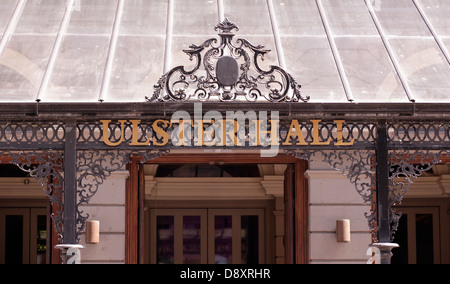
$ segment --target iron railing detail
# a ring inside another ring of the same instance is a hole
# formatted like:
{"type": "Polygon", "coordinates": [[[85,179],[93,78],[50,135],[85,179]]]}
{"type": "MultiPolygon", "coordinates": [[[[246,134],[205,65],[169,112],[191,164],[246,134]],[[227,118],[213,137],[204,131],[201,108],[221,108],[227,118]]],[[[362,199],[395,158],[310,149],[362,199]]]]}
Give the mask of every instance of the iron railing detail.
{"type": "Polygon", "coordinates": [[[61,122],[31,122],[28,121],[24,122],[12,122],[0,123],[0,149],[4,150],[7,149],[14,149],[23,150],[28,149],[32,150],[57,149],[64,149],[65,137],[65,125],[61,122]]]}
{"type": "MultiPolygon", "coordinates": [[[[112,119],[108,121],[80,119],[76,121],[77,181],[77,239],[83,230],[87,215],[80,206],[88,204],[92,196],[96,194],[99,185],[115,171],[124,168],[133,155],[140,156],[142,162],[167,154],[173,149],[193,149],[197,147],[260,149],[267,148],[267,144],[255,144],[256,137],[252,135],[252,122],[247,119],[241,124],[236,121],[225,121],[223,125],[228,135],[207,146],[198,143],[200,138],[194,134],[201,126],[203,133],[223,130],[220,125],[212,121],[191,121],[182,126],[179,121],[173,121],[169,119],[143,118],[142,120],[112,119]],[[183,137],[184,143],[180,143],[179,136],[171,136],[175,129],[182,127],[186,133],[192,133],[183,137]],[[118,146],[110,146],[105,143],[105,137],[113,144],[118,146]],[[159,130],[155,132],[155,122],[159,130]],[[168,135],[162,136],[161,131],[168,135]]],[[[370,212],[365,213],[371,231],[377,231],[377,214],[375,206],[376,181],[375,177],[378,121],[370,121],[362,119],[353,119],[341,120],[337,118],[310,119],[281,117],[276,125],[264,121],[258,126],[265,125],[269,141],[273,126],[277,129],[279,151],[310,161],[323,161],[332,168],[342,172],[348,178],[364,201],[370,205],[370,212]]],[[[66,142],[66,126],[64,122],[45,121],[11,121],[0,123],[0,161],[15,164],[39,182],[54,207],[52,217],[56,231],[63,237],[63,225],[64,205],[62,200],[64,180],[64,146],[66,142]]],[[[441,158],[450,155],[450,121],[406,121],[385,121],[387,137],[386,146],[389,152],[389,200],[390,220],[392,236],[396,232],[401,214],[394,209],[395,205],[399,204],[413,182],[423,173],[439,162],[441,158]]],[[[377,240],[376,233],[373,240],[377,240]]]]}

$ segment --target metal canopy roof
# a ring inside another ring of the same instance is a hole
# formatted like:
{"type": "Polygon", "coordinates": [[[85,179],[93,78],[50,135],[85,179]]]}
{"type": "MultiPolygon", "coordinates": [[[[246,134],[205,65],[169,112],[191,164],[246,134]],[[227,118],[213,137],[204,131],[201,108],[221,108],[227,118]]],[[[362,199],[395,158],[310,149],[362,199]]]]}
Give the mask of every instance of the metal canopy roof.
{"type": "Polygon", "coordinates": [[[199,44],[212,37],[218,37],[214,27],[227,17],[241,28],[235,38],[245,38],[254,44],[261,44],[273,51],[265,57],[265,64],[283,67],[302,85],[302,93],[311,97],[310,103],[344,103],[352,101],[359,103],[450,103],[450,2],[446,0],[174,0],[3,0],[0,11],[0,102],[7,103],[39,102],[46,103],[145,102],[145,96],[151,95],[160,76],[175,66],[193,64],[182,50],[193,44],[199,44]]]}

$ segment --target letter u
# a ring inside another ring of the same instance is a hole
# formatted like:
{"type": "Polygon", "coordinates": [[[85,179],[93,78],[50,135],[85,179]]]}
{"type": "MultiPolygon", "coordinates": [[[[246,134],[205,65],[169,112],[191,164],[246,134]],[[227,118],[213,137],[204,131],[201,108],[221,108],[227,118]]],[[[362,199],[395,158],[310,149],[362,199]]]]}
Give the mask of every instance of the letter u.
{"type": "Polygon", "coordinates": [[[101,121],[103,124],[103,139],[105,144],[109,146],[114,147],[119,145],[123,142],[124,138],[124,124],[128,121],[126,120],[119,120],[119,121],[121,124],[121,137],[118,142],[114,142],[114,143],[109,140],[109,122],[110,124],[111,120],[101,120],[101,121]]]}

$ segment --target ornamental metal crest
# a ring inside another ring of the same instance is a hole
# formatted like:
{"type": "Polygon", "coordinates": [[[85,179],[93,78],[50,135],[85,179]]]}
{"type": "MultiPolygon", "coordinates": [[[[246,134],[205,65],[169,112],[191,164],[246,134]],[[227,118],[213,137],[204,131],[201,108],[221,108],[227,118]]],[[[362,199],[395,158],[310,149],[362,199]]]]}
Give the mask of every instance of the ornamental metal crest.
{"type": "Polygon", "coordinates": [[[240,31],[236,24],[226,19],[216,26],[215,31],[219,30],[220,42],[215,38],[208,39],[200,45],[191,44],[190,49],[182,50],[194,61],[195,67],[191,70],[186,70],[185,66],[179,66],[172,69],[161,77],[155,86],[153,95],[145,99],[150,102],[182,102],[190,100],[223,102],[242,101],[254,102],[258,100],[273,102],[308,102],[310,98],[301,94],[300,86],[292,76],[279,66],[270,66],[269,70],[265,70],[259,65],[270,51],[262,45],[255,46],[245,39],[240,38],[233,42],[234,30],[240,31]]]}

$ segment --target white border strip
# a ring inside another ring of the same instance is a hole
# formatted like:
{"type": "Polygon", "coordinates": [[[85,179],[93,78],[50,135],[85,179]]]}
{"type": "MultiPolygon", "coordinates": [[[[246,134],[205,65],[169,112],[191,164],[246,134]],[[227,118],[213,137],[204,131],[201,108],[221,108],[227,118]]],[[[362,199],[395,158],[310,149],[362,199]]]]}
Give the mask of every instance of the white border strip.
{"type": "Polygon", "coordinates": [[[115,56],[118,37],[121,22],[123,11],[124,4],[124,0],[119,0],[116,13],[110,42],[108,54],[104,72],[102,84],[98,101],[102,102],[106,99],[109,88],[111,77],[112,70],[115,56]]]}
{"type": "Polygon", "coordinates": [[[401,70],[400,65],[386,35],[379,20],[373,7],[370,0],[365,0],[368,9],[374,23],[380,35],[384,45],[386,49],[399,78],[408,98],[410,102],[416,102],[412,94],[412,91],[404,75],[401,70]]]}
{"type": "Polygon", "coordinates": [[[27,0],[20,0],[17,4],[13,14],[7,26],[0,43],[0,55],[2,54],[9,40],[17,25],[18,21],[21,16],[27,0]]]}
{"type": "Polygon", "coordinates": [[[445,57],[448,63],[450,64],[450,54],[446,46],[437,32],[428,17],[427,17],[425,12],[422,7],[417,0],[412,0],[415,5],[418,11],[425,22],[427,26],[434,38],[445,57]]]}
{"type": "Polygon", "coordinates": [[[170,69],[171,60],[172,56],[172,48],[173,28],[174,6],[174,0],[168,0],[168,11],[167,15],[166,32],[165,50],[164,61],[164,72],[162,73],[166,74],[170,69]]]}
{"type": "Polygon", "coordinates": [[[70,21],[71,15],[75,1],[76,0],[68,0],[65,13],[62,22],[58,31],[57,37],[54,44],[49,61],[47,65],[45,73],[38,93],[36,98],[36,102],[40,102],[47,89],[53,70],[57,56],[58,56],[62,41],[65,34],[70,21]]]}
{"type": "Polygon", "coordinates": [[[355,101],[348,79],[347,75],[346,75],[345,71],[339,51],[336,45],[335,38],[333,34],[321,0],[316,0],[316,2],[323,24],[330,46],[337,68],[347,97],[347,100],[351,102],[355,101]]]}
{"type": "Polygon", "coordinates": [[[272,0],[267,0],[270,18],[271,21],[274,38],[275,43],[280,67],[281,67],[286,70],[286,64],[284,52],[281,41],[281,38],[279,32],[279,28],[275,13],[274,5],[272,0]]]}

